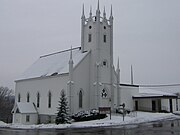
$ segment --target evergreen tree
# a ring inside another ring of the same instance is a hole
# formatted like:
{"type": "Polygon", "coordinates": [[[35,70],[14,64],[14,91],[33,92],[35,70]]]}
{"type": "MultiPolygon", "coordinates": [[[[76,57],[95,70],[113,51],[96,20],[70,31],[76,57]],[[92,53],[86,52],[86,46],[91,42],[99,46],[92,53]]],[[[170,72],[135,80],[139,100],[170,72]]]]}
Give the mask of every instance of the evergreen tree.
{"type": "Polygon", "coordinates": [[[60,99],[59,103],[59,107],[57,107],[58,111],[56,118],[56,124],[61,124],[70,123],[69,120],[68,109],[67,104],[68,104],[65,92],[63,91],[62,90],[60,99]]]}

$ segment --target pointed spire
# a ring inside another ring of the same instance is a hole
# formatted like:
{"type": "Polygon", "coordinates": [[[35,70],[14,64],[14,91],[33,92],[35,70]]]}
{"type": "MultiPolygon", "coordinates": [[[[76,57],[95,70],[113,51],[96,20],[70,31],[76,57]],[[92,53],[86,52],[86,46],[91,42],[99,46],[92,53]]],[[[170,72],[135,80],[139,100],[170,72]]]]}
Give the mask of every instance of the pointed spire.
{"type": "Polygon", "coordinates": [[[83,5],[82,13],[84,16],[84,2],[83,5]]]}
{"type": "Polygon", "coordinates": [[[97,15],[100,16],[100,11],[99,4],[99,0],[98,1],[96,13],[96,17],[97,15]]]}
{"type": "Polygon", "coordinates": [[[72,50],[72,45],[70,51],[70,55],[69,64],[72,65],[73,65],[73,63],[72,52],[73,48],[72,50]]]}
{"type": "Polygon", "coordinates": [[[131,64],[131,85],[133,85],[133,68],[131,64]]]}
{"type": "Polygon", "coordinates": [[[98,1],[97,10],[99,10],[99,0],[98,1]]]}
{"type": "Polygon", "coordinates": [[[71,45],[70,56],[70,60],[72,60],[72,47],[71,45]]]}
{"type": "Polygon", "coordinates": [[[113,16],[112,13],[112,4],[111,6],[111,15],[109,16],[113,16]]]}
{"type": "Polygon", "coordinates": [[[103,17],[106,18],[106,16],[105,5],[104,8],[103,17]]]}
{"type": "Polygon", "coordinates": [[[90,17],[92,17],[92,6],[90,6],[90,17]]]}
{"type": "Polygon", "coordinates": [[[111,6],[111,11],[109,19],[110,20],[110,24],[113,25],[113,16],[112,5],[111,6]]]}
{"type": "Polygon", "coordinates": [[[82,12],[82,17],[85,17],[84,10],[84,5],[83,3],[82,12]]]}

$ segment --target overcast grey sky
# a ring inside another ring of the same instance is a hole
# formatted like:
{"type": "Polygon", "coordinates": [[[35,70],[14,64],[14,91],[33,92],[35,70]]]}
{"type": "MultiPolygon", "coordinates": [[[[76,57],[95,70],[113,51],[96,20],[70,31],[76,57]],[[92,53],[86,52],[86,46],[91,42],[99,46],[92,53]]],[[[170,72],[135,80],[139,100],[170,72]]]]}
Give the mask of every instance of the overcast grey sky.
{"type": "MultiPolygon", "coordinates": [[[[130,83],[130,65],[133,64],[134,74],[134,84],[163,84],[180,83],[180,4],[180,0],[100,0],[101,13],[103,10],[104,5],[108,16],[111,13],[109,12],[111,3],[113,7],[114,23],[114,64],[116,68],[117,57],[120,57],[121,79],[122,83],[130,83]]],[[[21,74],[36,60],[42,55],[70,48],[71,46],[75,47],[80,46],[80,21],[83,2],[85,5],[86,16],[89,16],[89,8],[92,4],[94,15],[97,5],[97,0],[15,0],[0,0],[0,86],[7,86],[14,89],[14,80],[21,74]]]]}

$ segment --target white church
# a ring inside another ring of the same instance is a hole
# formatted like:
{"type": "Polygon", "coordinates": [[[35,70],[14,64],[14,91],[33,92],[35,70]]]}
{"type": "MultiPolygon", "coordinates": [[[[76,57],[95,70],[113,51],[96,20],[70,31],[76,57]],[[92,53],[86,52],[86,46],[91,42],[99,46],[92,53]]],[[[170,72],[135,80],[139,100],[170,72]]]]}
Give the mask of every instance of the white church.
{"type": "Polygon", "coordinates": [[[20,77],[16,79],[15,96],[15,105],[12,111],[13,115],[13,123],[30,124],[45,123],[54,122],[56,116],[58,104],[60,97],[61,91],[65,91],[67,97],[70,114],[76,113],[83,110],[96,109],[100,107],[110,107],[113,112],[120,104],[125,103],[126,107],[131,110],[138,109],[138,100],[141,100],[138,96],[139,92],[139,85],[120,84],[120,75],[119,60],[115,67],[113,63],[113,19],[112,8],[111,6],[110,17],[107,18],[105,10],[103,11],[102,16],[99,7],[99,2],[98,2],[96,14],[92,16],[92,12],[90,9],[89,17],[85,17],[84,10],[84,5],[83,7],[81,21],[81,46],[42,56],[25,71],[20,77]]]}

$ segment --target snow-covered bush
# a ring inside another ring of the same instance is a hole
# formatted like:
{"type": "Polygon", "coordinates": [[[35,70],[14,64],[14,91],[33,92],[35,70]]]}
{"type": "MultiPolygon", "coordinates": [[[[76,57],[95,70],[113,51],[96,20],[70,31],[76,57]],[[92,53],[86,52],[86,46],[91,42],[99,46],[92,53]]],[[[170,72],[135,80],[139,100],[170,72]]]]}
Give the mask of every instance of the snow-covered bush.
{"type": "Polygon", "coordinates": [[[77,113],[72,115],[72,119],[74,119],[76,121],[87,121],[91,120],[102,119],[108,116],[105,114],[100,114],[98,110],[94,109],[86,111],[81,111],[77,113]]]}

